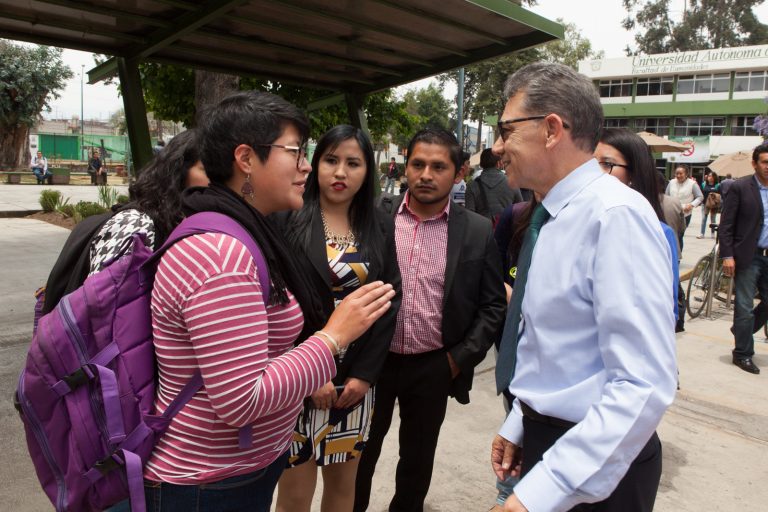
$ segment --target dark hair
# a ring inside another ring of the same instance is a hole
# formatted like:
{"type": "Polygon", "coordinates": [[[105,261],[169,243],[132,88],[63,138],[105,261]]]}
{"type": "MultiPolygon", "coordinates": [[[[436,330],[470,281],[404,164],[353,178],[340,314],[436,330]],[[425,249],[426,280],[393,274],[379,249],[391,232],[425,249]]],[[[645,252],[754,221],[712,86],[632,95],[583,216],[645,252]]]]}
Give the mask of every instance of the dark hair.
{"type": "Polygon", "coordinates": [[[522,106],[525,112],[530,115],[546,115],[554,113],[560,116],[570,127],[571,138],[579,148],[592,153],[598,142],[603,123],[603,110],[597,90],[591,80],[563,64],[539,62],[524,66],[509,77],[504,85],[504,95],[507,100],[521,92],[526,94],[522,106]]]}
{"type": "Polygon", "coordinates": [[[491,148],[487,148],[482,151],[480,158],[480,165],[483,169],[492,168],[497,168],[498,166],[499,157],[494,154],[491,148]]]}
{"type": "Polygon", "coordinates": [[[757,163],[759,159],[760,154],[764,153],[768,153],[768,144],[761,144],[756,147],[753,151],[752,159],[754,163],[757,163]]]}
{"type": "Polygon", "coordinates": [[[419,131],[412,137],[408,144],[407,153],[408,159],[410,159],[413,149],[417,143],[432,144],[440,145],[446,147],[449,151],[450,158],[455,167],[455,173],[459,172],[464,160],[462,160],[463,156],[463,152],[455,136],[450,132],[446,130],[437,128],[427,128],[419,131]]]}
{"type": "Polygon", "coordinates": [[[183,218],[182,207],[182,193],[186,188],[189,169],[200,160],[195,130],[187,130],[175,136],[163,151],[154,156],[152,160],[139,171],[137,179],[129,188],[130,197],[137,209],[152,218],[156,232],[155,244],[158,248],[170,233],[183,218]]]}
{"type": "Polygon", "coordinates": [[[682,168],[687,176],[690,176],[690,168],[687,164],[683,163],[679,163],[674,166],[674,168],[675,172],[678,168],[682,168]]]}
{"type": "Polygon", "coordinates": [[[705,180],[710,176],[714,177],[713,178],[713,184],[717,184],[719,182],[719,178],[716,172],[712,171],[710,171],[708,175],[705,176],[705,180]]]}
{"type": "Polygon", "coordinates": [[[312,158],[312,172],[308,175],[305,187],[303,208],[292,215],[290,224],[292,228],[287,230],[287,236],[290,242],[301,246],[307,254],[310,250],[311,227],[315,218],[320,215],[318,172],[321,159],[328,153],[334,151],[342,142],[352,139],[356,141],[364,156],[366,172],[362,186],[353,199],[348,212],[350,225],[356,238],[360,243],[358,250],[365,261],[382,264],[381,258],[384,252],[384,240],[375,215],[375,208],[377,176],[374,153],[370,140],[363,130],[349,125],[339,125],[332,128],[319,139],[312,158]]]}
{"type": "Polygon", "coordinates": [[[624,156],[628,166],[627,170],[630,181],[629,186],[645,197],[649,202],[660,221],[665,222],[659,196],[659,189],[654,160],[650,149],[646,142],[636,134],[624,128],[605,128],[600,138],[601,143],[612,146],[624,156]]]}
{"type": "Polygon", "coordinates": [[[535,194],[531,194],[531,198],[528,202],[528,206],[524,208],[519,217],[514,219],[514,223],[510,226],[512,230],[508,247],[507,248],[507,258],[513,255],[519,256],[526,231],[528,230],[535,207],[540,203],[536,198],[535,194]]]}
{"type": "Polygon", "coordinates": [[[668,181],[662,172],[657,172],[657,182],[660,194],[664,193],[668,184],[668,181]]]}
{"type": "Polygon", "coordinates": [[[232,94],[208,109],[202,114],[197,128],[199,133],[201,158],[209,178],[213,183],[224,184],[233,176],[234,149],[241,144],[249,145],[262,162],[268,158],[271,147],[262,145],[273,143],[290,124],[298,130],[302,146],[308,137],[309,129],[308,119],[296,106],[277,96],[269,93],[252,91],[245,91],[232,94]]]}
{"type": "Polygon", "coordinates": [[[471,156],[471,154],[470,153],[466,151],[462,151],[462,164],[467,161],[470,160],[471,156]]]}

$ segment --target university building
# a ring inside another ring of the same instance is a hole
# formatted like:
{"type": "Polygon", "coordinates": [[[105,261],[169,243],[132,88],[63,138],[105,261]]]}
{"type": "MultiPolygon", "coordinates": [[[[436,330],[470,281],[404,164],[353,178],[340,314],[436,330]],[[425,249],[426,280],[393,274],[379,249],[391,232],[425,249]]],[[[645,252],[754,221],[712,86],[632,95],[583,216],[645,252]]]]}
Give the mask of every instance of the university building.
{"type": "Polygon", "coordinates": [[[684,153],[670,153],[658,154],[657,166],[670,168],[676,162],[689,163],[696,174],[700,174],[705,166],[719,155],[753,148],[764,140],[753,128],[755,117],[768,111],[768,45],[746,47],[711,49],[675,53],[580,61],[578,71],[593,79],[599,91],[604,110],[606,127],[626,127],[636,132],[647,131],[688,145],[692,148],[684,153]]]}

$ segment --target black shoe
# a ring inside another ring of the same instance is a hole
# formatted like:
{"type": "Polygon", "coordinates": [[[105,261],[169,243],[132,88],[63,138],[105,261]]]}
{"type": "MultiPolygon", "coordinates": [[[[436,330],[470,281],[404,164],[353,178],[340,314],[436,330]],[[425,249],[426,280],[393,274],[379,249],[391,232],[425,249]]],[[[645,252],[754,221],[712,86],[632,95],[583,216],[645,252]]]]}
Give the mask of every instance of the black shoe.
{"type": "Polygon", "coordinates": [[[739,358],[733,357],[733,364],[737,366],[743,370],[749,373],[756,374],[760,374],[760,369],[755,365],[750,357],[744,358],[739,358]]]}

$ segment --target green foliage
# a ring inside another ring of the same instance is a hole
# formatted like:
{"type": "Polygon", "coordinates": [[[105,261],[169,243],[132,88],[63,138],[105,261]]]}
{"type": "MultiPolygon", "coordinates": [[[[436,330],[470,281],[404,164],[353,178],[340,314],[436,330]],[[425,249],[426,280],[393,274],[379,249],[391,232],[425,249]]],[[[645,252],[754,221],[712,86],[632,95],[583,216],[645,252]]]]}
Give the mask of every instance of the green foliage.
{"type": "Polygon", "coordinates": [[[75,217],[77,214],[76,210],[74,205],[68,204],[64,204],[60,206],[55,210],[67,216],[68,217],[75,217]]]}
{"type": "Polygon", "coordinates": [[[178,66],[152,63],[141,63],[139,68],[147,112],[154,112],[155,118],[165,120],[180,122],[187,126],[193,126],[195,118],[195,107],[194,103],[195,87],[195,75],[194,70],[178,66]]]}
{"type": "MultiPolygon", "coordinates": [[[[539,47],[481,62],[465,67],[465,88],[464,92],[465,108],[465,117],[474,121],[482,121],[485,116],[500,113],[505,105],[502,93],[504,84],[509,75],[528,64],[539,61],[560,63],[576,68],[579,60],[602,57],[602,53],[595,53],[592,49],[590,41],[582,36],[575,24],[564,23],[562,19],[556,20],[565,26],[565,37],[561,40],[556,40],[539,47]]],[[[438,76],[438,81],[443,84],[449,81],[458,82],[458,72],[450,72],[438,76]]]]}
{"type": "Polygon", "coordinates": [[[62,204],[62,195],[60,191],[56,190],[47,189],[41,191],[40,195],[39,202],[44,212],[52,212],[58,209],[62,204]]]}
{"type": "Polygon", "coordinates": [[[116,199],[116,203],[122,205],[127,204],[130,200],[129,195],[119,194],[116,199]]]}
{"type": "Polygon", "coordinates": [[[108,210],[99,204],[94,202],[84,201],[80,201],[74,205],[75,212],[83,219],[93,215],[97,215],[103,213],[104,213],[108,210]]]}
{"type": "Polygon", "coordinates": [[[0,168],[15,168],[23,165],[26,154],[27,135],[29,128],[37,122],[42,111],[49,110],[49,101],[60,96],[58,92],[73,75],[69,67],[64,64],[61,57],[62,50],[57,48],[33,45],[20,45],[0,39],[0,168]]]}
{"type": "Polygon", "coordinates": [[[758,21],[752,9],[762,3],[762,0],[684,0],[685,13],[680,21],[674,21],[670,15],[670,8],[679,9],[679,3],[672,4],[671,0],[623,0],[623,4],[628,14],[622,24],[626,30],[640,29],[635,37],[637,49],[626,48],[628,55],[640,53],[651,54],[697,50],[702,49],[764,44],[768,43],[768,26],[758,21]]]}
{"type": "Polygon", "coordinates": [[[118,202],[117,200],[118,196],[118,191],[111,187],[104,185],[98,187],[98,204],[102,206],[104,209],[108,209],[118,202]]]}

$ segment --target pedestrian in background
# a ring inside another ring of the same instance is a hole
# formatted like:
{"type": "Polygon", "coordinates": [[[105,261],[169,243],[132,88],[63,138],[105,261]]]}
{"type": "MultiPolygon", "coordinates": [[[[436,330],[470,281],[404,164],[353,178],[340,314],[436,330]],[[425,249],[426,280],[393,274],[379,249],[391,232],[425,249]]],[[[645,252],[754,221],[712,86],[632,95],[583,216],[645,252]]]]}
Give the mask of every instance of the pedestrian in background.
{"type": "MultiPolygon", "coordinates": [[[[701,231],[697,238],[703,238],[706,230],[708,215],[712,224],[717,224],[717,215],[720,209],[721,200],[719,179],[717,175],[714,171],[710,171],[705,177],[701,190],[703,195],[702,210],[702,216],[701,231]]],[[[711,233],[711,237],[714,238],[714,229],[710,227],[711,233]]]]}

